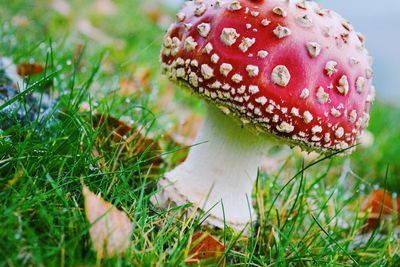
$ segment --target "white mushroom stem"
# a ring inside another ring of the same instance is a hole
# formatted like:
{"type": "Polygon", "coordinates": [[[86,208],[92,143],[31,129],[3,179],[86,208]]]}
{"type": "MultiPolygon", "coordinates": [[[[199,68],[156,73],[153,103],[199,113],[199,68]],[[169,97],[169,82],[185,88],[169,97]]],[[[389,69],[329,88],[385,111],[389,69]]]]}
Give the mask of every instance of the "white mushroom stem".
{"type": "Polygon", "coordinates": [[[222,228],[225,222],[238,230],[242,230],[255,216],[252,206],[252,190],[262,158],[262,151],[266,149],[261,138],[230,118],[214,107],[209,107],[206,118],[199,132],[194,145],[191,149],[186,160],[174,169],[165,174],[165,178],[160,181],[160,192],[153,201],[164,207],[172,203],[179,206],[189,202],[193,203],[193,207],[197,207],[210,214],[205,223],[222,228]],[[222,208],[221,201],[224,203],[222,208]]]}

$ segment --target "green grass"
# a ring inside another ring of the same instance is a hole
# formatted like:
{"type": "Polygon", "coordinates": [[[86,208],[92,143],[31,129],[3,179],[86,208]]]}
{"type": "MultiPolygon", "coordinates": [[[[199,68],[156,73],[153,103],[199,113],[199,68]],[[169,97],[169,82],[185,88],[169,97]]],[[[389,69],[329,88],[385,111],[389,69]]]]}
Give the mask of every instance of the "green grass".
{"type": "MultiPolygon", "coordinates": [[[[154,185],[165,169],[174,164],[174,156],[181,147],[168,143],[163,134],[169,130],[169,123],[178,120],[172,111],[166,114],[158,106],[158,99],[171,85],[159,74],[158,61],[162,30],[145,16],[140,1],[118,0],[119,14],[107,16],[96,13],[87,2],[73,1],[71,15],[63,16],[52,10],[46,1],[39,2],[15,1],[0,6],[0,54],[13,58],[18,63],[34,61],[46,64],[46,71],[28,81],[28,86],[33,92],[48,93],[57,99],[51,115],[43,121],[36,120],[29,124],[17,125],[0,132],[0,266],[86,266],[90,265],[183,266],[189,250],[188,244],[193,233],[201,228],[198,221],[189,221],[182,214],[183,207],[164,211],[153,207],[149,200],[156,189],[154,185]],[[102,197],[127,213],[133,222],[132,244],[126,256],[98,262],[92,247],[83,206],[81,179],[96,193],[102,192],[102,197]],[[163,149],[155,154],[147,149],[132,149],[136,144],[144,146],[142,138],[134,138],[122,155],[117,154],[124,141],[109,141],[106,122],[95,128],[96,115],[100,113],[116,117],[130,118],[138,129],[162,144],[163,149]],[[146,85],[140,85],[132,95],[125,97],[119,94],[119,80],[130,78],[142,68],[149,69],[150,79],[146,85]],[[101,43],[79,33],[75,22],[81,18],[88,19],[111,39],[111,43],[101,43]],[[162,155],[163,163],[157,168],[152,165],[155,156],[162,155]],[[83,102],[90,104],[91,111],[81,112],[80,107],[83,102]],[[27,24],[17,23],[26,18],[27,24]]],[[[400,191],[398,179],[400,175],[400,111],[383,103],[376,103],[373,110],[370,129],[375,136],[375,144],[369,148],[361,148],[349,158],[350,169],[343,169],[344,159],[333,156],[308,164],[297,154],[288,155],[277,172],[260,173],[254,198],[259,218],[251,229],[251,236],[247,238],[231,231],[211,231],[227,246],[226,261],[227,266],[396,266],[400,264],[399,237],[395,230],[396,216],[374,231],[370,241],[360,247],[354,246],[354,240],[362,233],[367,218],[360,210],[363,197],[373,190],[375,184],[385,185],[391,192],[400,191]]],[[[177,88],[174,97],[176,105],[202,114],[201,103],[177,88]]]]}

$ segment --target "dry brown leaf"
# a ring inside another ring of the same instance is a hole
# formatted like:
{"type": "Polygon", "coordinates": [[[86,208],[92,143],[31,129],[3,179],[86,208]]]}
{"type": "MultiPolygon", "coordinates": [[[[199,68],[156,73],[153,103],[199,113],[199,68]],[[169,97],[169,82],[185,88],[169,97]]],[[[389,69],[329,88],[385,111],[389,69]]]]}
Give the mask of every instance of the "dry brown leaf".
{"type": "Polygon", "coordinates": [[[117,142],[121,140],[130,130],[131,132],[131,127],[124,122],[113,117],[114,116],[108,115],[107,117],[102,114],[97,114],[93,116],[94,128],[99,128],[100,126],[104,126],[105,131],[113,136],[113,140],[117,142]]]}
{"type": "Polygon", "coordinates": [[[39,74],[43,72],[44,71],[44,67],[42,64],[36,63],[23,63],[18,65],[18,74],[21,76],[30,76],[39,74]]]}
{"type": "MultiPolygon", "coordinates": [[[[368,198],[364,203],[362,210],[365,212],[369,211],[368,224],[367,222],[366,230],[370,231],[373,230],[380,221],[379,220],[389,216],[392,216],[396,211],[394,207],[397,207],[397,212],[400,217],[400,198],[393,198],[390,193],[382,189],[378,189],[373,191],[368,198]]],[[[398,225],[400,225],[400,218],[398,221],[398,225]]]]}
{"type": "MultiPolygon", "coordinates": [[[[189,257],[186,262],[190,265],[198,264],[200,262],[205,265],[216,264],[220,261],[224,254],[226,247],[210,234],[199,231],[194,234],[192,238],[191,244],[194,245],[190,251],[189,257]]],[[[222,260],[220,266],[225,266],[225,260],[222,260]]]]}
{"type": "Polygon", "coordinates": [[[141,164],[140,168],[145,174],[149,168],[152,168],[148,178],[152,178],[158,175],[159,170],[164,161],[161,156],[162,152],[161,148],[158,142],[142,134],[144,129],[134,128],[126,123],[111,116],[106,117],[100,114],[98,114],[93,116],[94,128],[103,128],[96,140],[96,154],[99,155],[99,167],[104,171],[105,166],[107,166],[104,160],[114,162],[110,169],[113,171],[117,168],[120,163],[130,167],[133,164],[137,164],[137,159],[142,157],[144,153],[147,160],[141,164]],[[115,150],[119,150],[116,156],[115,155],[115,150]]]}
{"type": "Polygon", "coordinates": [[[92,225],[90,229],[90,235],[98,258],[102,259],[119,255],[124,255],[129,245],[130,239],[132,232],[132,223],[124,212],[117,209],[112,205],[93,193],[83,183],[83,191],[85,206],[85,212],[89,222],[92,225]]]}

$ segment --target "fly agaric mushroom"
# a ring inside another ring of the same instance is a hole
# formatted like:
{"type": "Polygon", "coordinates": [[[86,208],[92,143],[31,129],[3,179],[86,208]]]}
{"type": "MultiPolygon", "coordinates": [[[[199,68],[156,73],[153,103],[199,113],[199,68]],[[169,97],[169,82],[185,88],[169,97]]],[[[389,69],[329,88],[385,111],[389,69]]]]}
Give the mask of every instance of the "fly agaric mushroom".
{"type": "Polygon", "coordinates": [[[372,82],[371,58],[364,46],[364,37],[353,30],[352,26],[339,15],[312,2],[287,0],[241,0],[229,1],[207,0],[185,2],[184,8],[177,14],[177,22],[171,26],[164,39],[161,57],[163,72],[172,80],[180,84],[209,103],[206,119],[197,137],[196,145],[190,149],[187,159],[180,165],[166,174],[159,184],[161,190],[153,201],[164,207],[170,204],[180,205],[190,202],[195,206],[209,212],[206,222],[217,227],[223,227],[225,222],[236,229],[243,229],[254,217],[251,201],[252,189],[262,157],[263,147],[267,141],[275,140],[310,151],[322,153],[337,152],[347,149],[345,153],[350,153],[369,120],[369,109],[374,97],[372,82]]]}

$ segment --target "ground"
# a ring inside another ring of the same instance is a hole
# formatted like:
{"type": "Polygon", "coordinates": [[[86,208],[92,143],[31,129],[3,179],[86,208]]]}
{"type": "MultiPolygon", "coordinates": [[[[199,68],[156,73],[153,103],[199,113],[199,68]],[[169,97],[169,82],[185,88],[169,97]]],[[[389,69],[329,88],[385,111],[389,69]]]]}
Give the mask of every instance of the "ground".
{"type": "MultiPolygon", "coordinates": [[[[200,220],[190,220],[182,215],[183,207],[163,211],[150,204],[150,197],[156,192],[155,184],[165,171],[182,160],[187,150],[186,146],[203,115],[202,103],[166,80],[159,72],[159,51],[163,34],[173,11],[148,1],[120,0],[113,4],[106,0],[90,1],[14,1],[0,6],[0,55],[11,58],[21,68],[28,63],[45,69],[25,77],[27,97],[34,93],[37,105],[47,105],[47,110],[25,109],[25,118],[3,117],[0,135],[0,266],[38,265],[43,266],[129,265],[142,266],[183,266],[189,256],[191,236],[198,230],[209,231],[225,245],[226,265],[273,266],[399,266],[400,258],[396,211],[382,223],[371,226],[372,216],[361,207],[369,195],[378,188],[385,188],[387,196],[395,197],[400,188],[400,110],[379,101],[374,104],[369,130],[374,140],[359,148],[351,157],[341,158],[334,155],[305,160],[302,154],[279,147],[270,152],[271,157],[261,169],[253,199],[258,213],[258,219],[248,237],[229,230],[201,229],[200,220]],[[82,183],[127,214],[133,223],[130,247],[126,255],[105,260],[96,258],[89,233],[90,224],[85,215],[82,192],[82,183]],[[187,128],[177,126],[182,119],[188,124],[187,128]]],[[[24,95],[20,94],[14,103],[20,104],[24,95]]],[[[0,111],[9,107],[1,103],[0,111]]]]}

